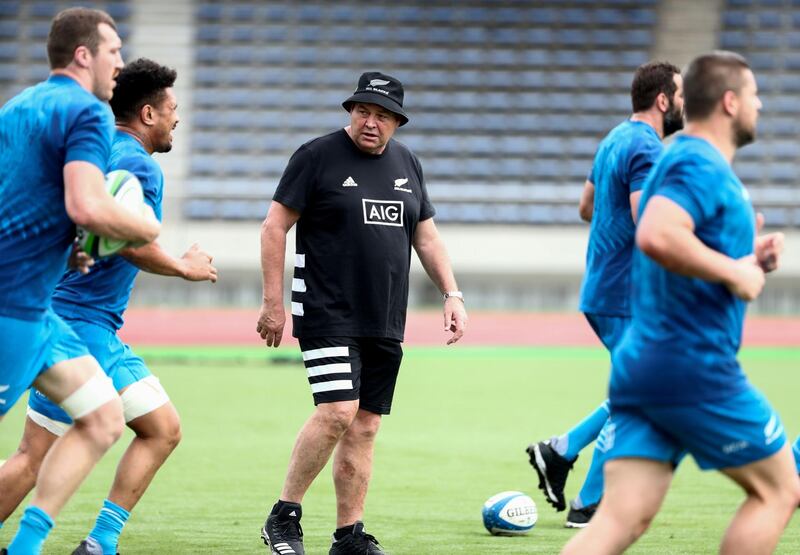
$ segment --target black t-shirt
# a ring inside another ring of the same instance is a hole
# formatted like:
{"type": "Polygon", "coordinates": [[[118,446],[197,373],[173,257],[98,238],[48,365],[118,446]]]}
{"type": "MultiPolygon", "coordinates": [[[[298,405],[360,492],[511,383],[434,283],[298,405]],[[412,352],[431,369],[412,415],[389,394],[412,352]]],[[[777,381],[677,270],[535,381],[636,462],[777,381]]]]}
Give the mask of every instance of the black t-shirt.
{"type": "Polygon", "coordinates": [[[274,200],[301,213],[296,230],[296,255],[292,294],[293,336],[300,338],[334,336],[377,337],[403,340],[408,296],[408,280],[412,240],[418,222],[432,217],[434,212],[425,187],[421,166],[416,156],[404,145],[391,139],[381,155],[368,154],[358,149],[345,130],[341,129],[304,144],[291,157],[274,195],[274,200]]]}

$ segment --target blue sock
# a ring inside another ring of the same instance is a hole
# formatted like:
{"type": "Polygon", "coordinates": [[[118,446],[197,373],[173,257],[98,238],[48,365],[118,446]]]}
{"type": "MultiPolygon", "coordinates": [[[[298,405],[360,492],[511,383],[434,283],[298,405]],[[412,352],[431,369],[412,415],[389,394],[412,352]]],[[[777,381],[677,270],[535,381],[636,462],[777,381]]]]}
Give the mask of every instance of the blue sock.
{"type": "Polygon", "coordinates": [[[104,555],[115,555],[117,552],[117,546],[119,538],[124,526],[130,515],[128,511],[121,507],[106,499],[99,513],[94,527],[88,537],[94,539],[102,548],[104,555]]]}
{"type": "Polygon", "coordinates": [[[0,529],[2,529],[4,523],[1,521],[0,522],[0,529]]]}
{"type": "Polygon", "coordinates": [[[604,483],[603,466],[606,459],[606,452],[610,449],[613,444],[613,428],[609,430],[610,422],[610,418],[600,432],[595,447],[591,464],[584,482],[578,496],[572,501],[572,508],[579,509],[594,504],[598,503],[603,495],[604,483]]]}
{"type": "Polygon", "coordinates": [[[578,455],[580,451],[595,440],[608,419],[609,413],[609,404],[607,399],[600,406],[566,434],[556,437],[551,440],[551,446],[556,452],[564,457],[568,460],[574,460],[578,455]]]}
{"type": "Polygon", "coordinates": [[[797,471],[800,475],[800,435],[793,445],[792,449],[795,461],[797,471]]]}
{"type": "Polygon", "coordinates": [[[8,548],[9,554],[40,554],[43,544],[54,524],[52,518],[45,512],[37,507],[31,505],[27,507],[20,522],[18,531],[8,548]]]}

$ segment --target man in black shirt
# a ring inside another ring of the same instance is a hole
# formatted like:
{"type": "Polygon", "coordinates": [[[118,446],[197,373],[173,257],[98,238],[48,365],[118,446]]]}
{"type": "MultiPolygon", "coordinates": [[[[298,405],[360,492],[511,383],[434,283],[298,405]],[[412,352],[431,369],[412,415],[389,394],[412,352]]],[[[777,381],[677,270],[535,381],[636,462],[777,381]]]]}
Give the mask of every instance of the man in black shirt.
{"type": "Polygon", "coordinates": [[[302,498],[334,450],[334,479],[337,501],[337,526],[330,554],[382,553],[374,537],[365,533],[361,519],[371,470],[374,440],[383,414],[389,414],[401,356],[406,315],[411,247],[415,249],[427,273],[443,294],[445,329],[454,333],[446,343],[453,344],[464,334],[467,318],[462,296],[457,287],[446,250],[433,221],[434,210],[427,193],[419,160],[407,147],[391,138],[398,127],[409,122],[403,107],[403,88],[397,78],[371,71],[360,76],[356,92],[342,104],[351,115],[350,125],[304,144],[292,155],[279,184],[261,231],[263,298],[257,329],[268,346],[279,346],[284,329],[283,276],[286,233],[297,223],[295,264],[291,307],[294,337],[298,337],[316,408],[297,437],[281,495],[264,526],[262,536],[275,555],[304,554],[300,524],[302,498]]]}

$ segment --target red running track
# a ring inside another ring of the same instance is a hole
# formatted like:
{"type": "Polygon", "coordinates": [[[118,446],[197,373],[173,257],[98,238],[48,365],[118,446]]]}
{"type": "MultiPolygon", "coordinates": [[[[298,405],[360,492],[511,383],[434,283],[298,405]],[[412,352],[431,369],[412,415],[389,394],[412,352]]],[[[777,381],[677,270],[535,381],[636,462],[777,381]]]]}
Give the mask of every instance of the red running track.
{"type": "MultiPolygon", "coordinates": [[[[131,309],[125,314],[126,323],[120,334],[125,341],[137,345],[257,345],[263,342],[255,331],[258,314],[257,310],[232,309],[216,310],[194,309],[131,309]]],[[[545,346],[599,346],[599,342],[581,314],[554,314],[487,312],[471,312],[467,332],[461,342],[466,345],[545,346]]],[[[800,318],[766,317],[751,317],[746,320],[744,346],[800,346],[800,318]]],[[[444,345],[450,334],[443,331],[444,325],[441,313],[431,312],[410,312],[406,327],[406,345],[444,345]]],[[[287,326],[284,332],[283,344],[297,344],[291,336],[291,318],[287,316],[287,326]]]]}

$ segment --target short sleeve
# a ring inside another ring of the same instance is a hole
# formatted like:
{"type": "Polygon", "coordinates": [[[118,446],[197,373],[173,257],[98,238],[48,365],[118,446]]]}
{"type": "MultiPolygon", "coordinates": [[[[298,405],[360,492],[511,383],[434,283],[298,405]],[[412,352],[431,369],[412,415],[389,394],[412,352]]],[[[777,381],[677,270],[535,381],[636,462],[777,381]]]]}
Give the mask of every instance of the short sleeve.
{"type": "Polygon", "coordinates": [[[108,106],[99,102],[91,102],[80,110],[68,131],[65,142],[65,164],[74,161],[85,161],[98,167],[102,172],[106,173],[115,128],[112,115],[108,106]]]}
{"type": "Polygon", "coordinates": [[[306,146],[302,146],[291,157],[286,167],[274,194],[273,200],[301,213],[309,203],[311,195],[315,186],[317,169],[313,154],[306,146]]]}
{"type": "Polygon", "coordinates": [[[421,193],[420,214],[419,221],[423,221],[432,218],[436,212],[434,207],[430,200],[424,178],[424,176],[420,161],[416,156],[413,156],[414,166],[417,173],[420,185],[421,193]]]}
{"type": "Polygon", "coordinates": [[[596,183],[595,178],[595,169],[594,162],[588,174],[586,180],[593,184],[595,184],[596,183]]]}
{"type": "Polygon", "coordinates": [[[719,184],[720,178],[718,168],[709,163],[699,163],[684,159],[677,159],[666,171],[661,182],[656,184],[653,194],[668,198],[683,208],[691,216],[696,228],[714,216],[722,202],[721,196],[722,192],[719,184]]]}
{"type": "Polygon", "coordinates": [[[629,161],[629,195],[641,190],[648,175],[663,150],[661,143],[654,140],[638,144],[639,146],[632,154],[629,161]]]}
{"type": "Polygon", "coordinates": [[[160,221],[162,214],[161,205],[162,197],[163,175],[161,170],[155,161],[150,158],[143,155],[136,155],[120,160],[115,169],[125,169],[136,175],[140,182],[143,190],[145,201],[153,210],[160,221]]]}

